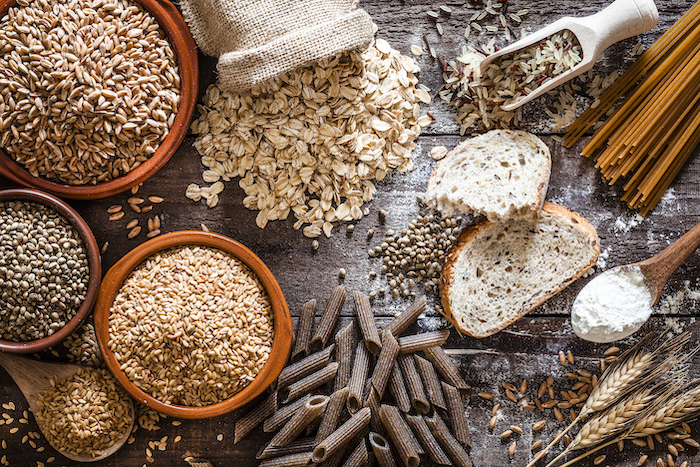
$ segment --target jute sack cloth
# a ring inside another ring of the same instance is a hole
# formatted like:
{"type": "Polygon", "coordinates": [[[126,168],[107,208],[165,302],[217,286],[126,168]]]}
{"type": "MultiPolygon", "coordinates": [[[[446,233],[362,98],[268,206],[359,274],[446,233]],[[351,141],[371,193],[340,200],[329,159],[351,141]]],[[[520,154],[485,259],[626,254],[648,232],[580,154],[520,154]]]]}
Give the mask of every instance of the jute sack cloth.
{"type": "Polygon", "coordinates": [[[219,87],[230,92],[241,92],[290,70],[347,51],[368,46],[372,39],[373,33],[371,18],[365,11],[357,8],[357,2],[350,0],[182,0],[181,7],[185,19],[198,46],[205,54],[218,57],[219,87]]]}

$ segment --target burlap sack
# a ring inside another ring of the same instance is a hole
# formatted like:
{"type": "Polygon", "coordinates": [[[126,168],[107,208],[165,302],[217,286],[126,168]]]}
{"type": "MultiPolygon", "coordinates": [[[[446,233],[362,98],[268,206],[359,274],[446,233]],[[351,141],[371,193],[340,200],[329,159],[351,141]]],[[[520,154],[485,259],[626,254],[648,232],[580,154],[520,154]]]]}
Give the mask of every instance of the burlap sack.
{"type": "Polygon", "coordinates": [[[181,0],[181,9],[197,44],[204,53],[218,58],[219,84],[223,89],[234,92],[240,92],[251,88],[257,84],[300,66],[350,50],[368,46],[373,36],[371,19],[366,12],[357,8],[357,2],[350,0],[181,0]]]}

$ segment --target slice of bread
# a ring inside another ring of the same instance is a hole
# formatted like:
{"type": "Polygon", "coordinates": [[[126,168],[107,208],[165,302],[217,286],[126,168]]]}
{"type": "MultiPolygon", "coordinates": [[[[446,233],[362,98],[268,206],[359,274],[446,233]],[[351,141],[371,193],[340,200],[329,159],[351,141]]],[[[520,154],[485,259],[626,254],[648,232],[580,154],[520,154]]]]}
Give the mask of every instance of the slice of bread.
{"type": "Polygon", "coordinates": [[[536,136],[520,130],[493,130],[484,134],[464,141],[439,162],[429,178],[426,197],[445,215],[452,216],[456,210],[466,214],[485,215],[489,221],[503,221],[516,217],[536,217],[543,204],[549,181],[551,169],[551,158],[549,148],[536,136]]]}
{"type": "Polygon", "coordinates": [[[586,219],[562,206],[545,202],[537,220],[513,220],[499,224],[483,220],[464,231],[447,260],[441,277],[440,290],[444,313],[459,331],[474,337],[486,337],[503,329],[566,287],[596,263],[600,249],[599,239],[595,230],[586,219]]]}

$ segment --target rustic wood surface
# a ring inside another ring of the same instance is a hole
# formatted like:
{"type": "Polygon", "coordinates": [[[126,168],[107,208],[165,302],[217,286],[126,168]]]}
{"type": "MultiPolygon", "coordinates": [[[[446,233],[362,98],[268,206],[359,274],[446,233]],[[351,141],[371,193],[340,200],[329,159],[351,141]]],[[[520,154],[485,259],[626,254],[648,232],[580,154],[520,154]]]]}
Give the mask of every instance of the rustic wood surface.
{"type": "MultiPolygon", "coordinates": [[[[267,263],[284,291],[294,317],[305,300],[317,298],[322,306],[333,287],[343,282],[347,289],[368,292],[386,285],[382,278],[369,279],[368,272],[379,269],[379,260],[368,258],[367,249],[380,243],[386,229],[402,230],[417,214],[416,195],[422,193],[434,162],[428,153],[436,144],[452,148],[462,139],[448,106],[437,100],[428,109],[437,119],[417,142],[414,172],[393,175],[377,185],[378,193],[369,206],[371,214],[355,224],[354,234],[346,234],[344,225],[335,228],[331,239],[320,238],[320,248],[313,252],[310,241],[292,228],[293,221],[271,222],[263,232],[255,226],[255,213],[242,207],[243,193],[235,181],[228,183],[214,210],[183,197],[187,184],[201,181],[199,156],[192,147],[193,137],[188,137],[171,161],[141,188],[139,195],[159,195],[166,199],[149,214],[137,215],[143,226],[149,216],[161,215],[163,232],[200,228],[201,224],[244,243],[267,263]],[[389,211],[385,222],[380,223],[377,214],[380,208],[389,211]],[[338,272],[341,267],[348,271],[345,280],[339,280],[338,272]],[[377,233],[369,242],[365,234],[370,227],[377,233]]],[[[527,378],[530,395],[548,375],[554,376],[556,391],[570,387],[564,372],[573,368],[597,369],[606,346],[588,343],[574,336],[568,317],[574,297],[588,279],[581,279],[551,300],[497,335],[481,340],[462,338],[453,331],[446,347],[459,363],[466,380],[478,391],[492,391],[495,399],[488,401],[472,395],[468,410],[474,445],[471,455],[476,467],[509,465],[524,466],[532,456],[528,447],[537,439],[549,440],[564,423],[556,422],[551,410],[527,412],[507,400],[500,383],[507,380],[517,385],[527,378]],[[506,452],[511,441],[498,436],[512,424],[523,427],[513,459],[506,452]],[[501,415],[495,429],[487,430],[493,404],[502,403],[501,415]],[[575,365],[560,366],[557,352],[569,350],[577,357],[575,365]],[[540,419],[548,420],[545,429],[533,433],[531,424],[540,419]]],[[[700,215],[700,159],[693,157],[679,175],[669,194],[647,218],[637,224],[634,213],[618,200],[622,189],[603,184],[591,161],[579,156],[580,145],[568,151],[550,137],[552,123],[536,102],[526,107],[523,128],[539,134],[552,149],[553,170],[547,199],[582,213],[596,228],[601,240],[602,261],[598,270],[641,260],[658,252],[698,222],[700,215]]],[[[215,467],[236,465],[242,467],[258,465],[254,454],[270,438],[259,430],[237,445],[233,444],[233,425],[240,412],[208,420],[184,420],[180,426],[173,426],[170,419],[161,419],[158,431],[137,430],[136,440],[112,457],[93,465],[122,467],[186,465],[182,459],[190,453],[210,460],[215,467]],[[145,460],[149,441],[159,440],[168,435],[167,450],[154,450],[152,463],[145,460]],[[183,440],[172,442],[178,434],[183,440]]],[[[374,17],[380,36],[406,55],[412,43],[424,47],[423,32],[442,57],[453,59],[465,43],[462,33],[469,17],[482,6],[465,0],[441,2],[388,0],[362,0],[361,5],[374,17]],[[452,15],[440,17],[446,32],[441,38],[425,12],[444,4],[452,6],[452,15]]],[[[125,224],[137,216],[128,209],[126,193],[98,201],[72,202],[91,226],[100,245],[110,242],[102,263],[105,271],[132,248],[146,240],[143,234],[127,241],[125,224]],[[108,222],[107,207],[122,203],[128,214],[118,222],[108,222]]],[[[53,451],[42,438],[34,442],[47,450],[39,453],[21,438],[38,427],[31,416],[27,425],[18,423],[28,404],[4,370],[0,369],[0,403],[15,402],[17,410],[1,410],[16,420],[0,427],[0,437],[8,446],[0,452],[12,466],[35,466],[55,455],[52,465],[77,466],[53,451]],[[9,434],[12,427],[19,427],[18,433],[9,434]]],[[[700,255],[694,254],[672,278],[661,299],[683,298],[675,317],[658,311],[642,331],[667,327],[695,331],[700,307],[697,292],[700,255]]],[[[535,0],[517,0],[510,3],[510,11],[530,9],[522,25],[532,31],[566,14],[581,16],[596,12],[610,2],[603,0],[584,2],[565,0],[556,4],[535,0]]],[[[648,466],[667,454],[664,444],[653,450],[627,445],[623,453],[612,447],[601,452],[607,455],[604,465],[635,466],[641,454],[649,454],[648,466]]],[[[660,21],[654,30],[640,37],[647,48],[693,3],[689,1],[658,0],[660,21]]],[[[637,41],[634,37],[610,48],[594,69],[599,75],[623,69],[634,60],[629,51],[637,41]]],[[[442,85],[440,66],[427,53],[416,59],[422,70],[419,80],[435,91],[442,85]]],[[[373,308],[382,325],[411,301],[387,297],[373,301],[373,308]]],[[[444,328],[448,325],[434,311],[435,297],[429,294],[429,309],[414,330],[444,328]]],[[[202,90],[215,79],[213,59],[201,57],[202,90]]],[[[700,462],[698,450],[690,447],[678,457],[677,465],[686,458],[692,465],[700,462]]],[[[346,323],[354,311],[348,300],[341,321],[346,323]]],[[[591,100],[580,97],[579,114],[591,100]]],[[[620,347],[628,347],[638,336],[621,342],[620,347]]],[[[0,179],[0,189],[11,186],[8,181],[0,179]]],[[[692,364],[691,373],[697,376],[699,364],[692,364]]],[[[698,335],[694,332],[691,343],[698,345],[698,335]]]]}

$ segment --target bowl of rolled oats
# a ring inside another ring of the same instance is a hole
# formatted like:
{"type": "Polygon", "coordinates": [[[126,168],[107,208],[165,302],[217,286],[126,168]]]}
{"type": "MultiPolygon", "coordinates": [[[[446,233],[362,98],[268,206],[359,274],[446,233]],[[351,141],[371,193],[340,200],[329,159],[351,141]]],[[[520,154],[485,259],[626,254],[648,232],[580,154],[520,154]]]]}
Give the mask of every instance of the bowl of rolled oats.
{"type": "Polygon", "coordinates": [[[223,235],[198,231],[180,231],[157,237],[137,247],[115,264],[105,275],[94,312],[96,334],[107,367],[130,395],[161,413],[180,418],[207,418],[227,413],[249,402],[264,391],[277,377],[287,361],[292,341],[292,326],[289,311],[280,287],[265,264],[245,246],[223,235]]]}
{"type": "Polygon", "coordinates": [[[195,44],[181,15],[172,3],[153,0],[4,0],[0,5],[0,88],[0,174],[21,185],[38,188],[62,197],[77,199],[92,199],[114,195],[141,183],[159,170],[171,157],[184,139],[194,112],[198,88],[198,68],[195,44]]]}

